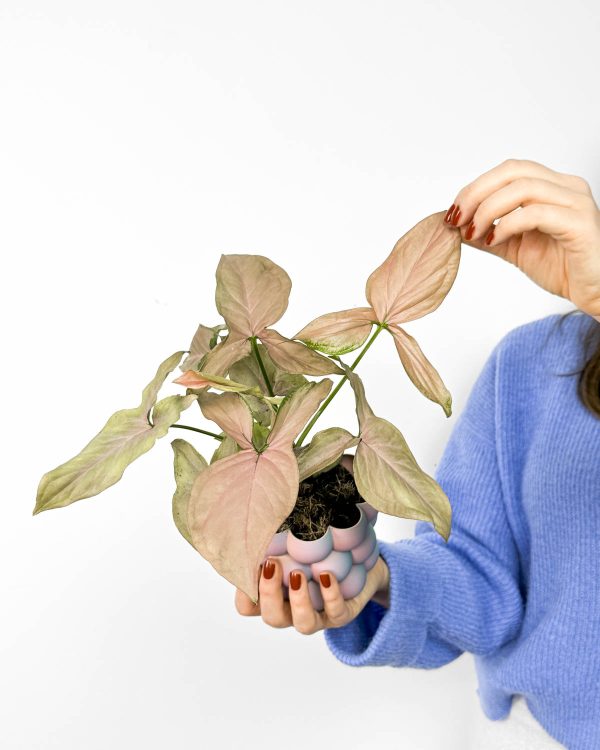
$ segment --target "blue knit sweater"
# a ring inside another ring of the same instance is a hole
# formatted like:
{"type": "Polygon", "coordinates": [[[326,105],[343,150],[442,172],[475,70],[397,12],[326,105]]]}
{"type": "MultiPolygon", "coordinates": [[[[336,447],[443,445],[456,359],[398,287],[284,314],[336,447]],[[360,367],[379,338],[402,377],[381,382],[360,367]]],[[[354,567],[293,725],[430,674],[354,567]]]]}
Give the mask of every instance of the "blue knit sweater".
{"type": "Polygon", "coordinates": [[[474,654],[482,709],[491,720],[508,716],[514,694],[523,694],[532,714],[548,733],[571,750],[600,749],[600,419],[586,409],[577,397],[577,376],[560,377],[556,374],[584,366],[583,334],[597,322],[579,311],[559,323],[560,315],[552,315],[517,327],[501,339],[486,362],[453,429],[435,475],[453,506],[452,532],[447,543],[425,522],[417,522],[415,536],[392,543],[380,541],[381,554],[390,569],[390,609],[371,600],[357,618],[343,627],[324,631],[325,642],[333,654],[346,665],[433,668],[449,663],[465,651],[474,654]]]}

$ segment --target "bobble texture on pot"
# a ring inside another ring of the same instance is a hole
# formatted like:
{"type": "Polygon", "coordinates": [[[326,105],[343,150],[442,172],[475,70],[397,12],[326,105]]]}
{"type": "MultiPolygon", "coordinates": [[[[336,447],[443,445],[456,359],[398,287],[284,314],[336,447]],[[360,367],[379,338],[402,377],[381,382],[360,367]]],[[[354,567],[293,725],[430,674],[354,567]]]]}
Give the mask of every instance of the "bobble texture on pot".
{"type": "Polygon", "coordinates": [[[357,596],[364,587],[368,571],[374,567],[379,556],[379,547],[374,527],[377,517],[377,511],[366,502],[356,503],[360,513],[360,520],[350,528],[340,528],[330,525],[324,535],[315,540],[301,540],[290,531],[279,532],[274,535],[264,559],[275,556],[282,566],[283,574],[282,587],[284,600],[289,600],[289,575],[292,570],[301,570],[305,576],[311,601],[316,611],[323,611],[324,607],[319,581],[319,573],[324,572],[331,572],[338,582],[343,599],[349,599],[357,596]]]}

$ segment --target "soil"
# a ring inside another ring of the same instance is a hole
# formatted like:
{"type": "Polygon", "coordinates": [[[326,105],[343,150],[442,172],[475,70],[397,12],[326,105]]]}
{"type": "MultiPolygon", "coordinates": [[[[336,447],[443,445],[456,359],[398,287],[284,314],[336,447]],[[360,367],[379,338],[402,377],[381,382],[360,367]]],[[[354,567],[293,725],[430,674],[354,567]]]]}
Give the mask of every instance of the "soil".
{"type": "Polygon", "coordinates": [[[360,519],[360,512],[355,503],[365,502],[358,492],[353,476],[346,468],[339,464],[329,470],[308,478],[300,483],[298,497],[293,510],[276,531],[291,530],[296,537],[302,540],[316,540],[326,532],[329,524],[342,529],[353,526],[360,519]]]}

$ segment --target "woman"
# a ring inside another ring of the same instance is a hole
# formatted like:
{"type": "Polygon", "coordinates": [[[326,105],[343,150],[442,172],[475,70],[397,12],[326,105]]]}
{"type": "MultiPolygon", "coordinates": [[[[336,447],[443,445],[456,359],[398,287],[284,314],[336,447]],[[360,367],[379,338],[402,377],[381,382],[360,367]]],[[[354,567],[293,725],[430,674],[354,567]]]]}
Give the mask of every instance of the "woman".
{"type": "MultiPolygon", "coordinates": [[[[565,316],[553,315],[517,327],[497,344],[479,376],[447,444],[435,476],[453,506],[452,532],[447,543],[425,522],[417,522],[415,538],[380,544],[380,557],[359,597],[344,602],[333,574],[321,576],[324,613],[313,610],[302,572],[290,575],[289,602],[283,600],[280,568],[274,559],[264,563],[259,588],[260,602],[256,607],[244,593],[236,589],[235,606],[242,615],[259,615],[272,627],[293,626],[304,635],[324,630],[326,643],[338,660],[353,666],[382,665],[433,668],[449,662],[465,651],[474,653],[483,712],[472,738],[472,748],[567,748],[581,750],[600,747],[600,323],[600,211],[585,180],[532,161],[509,159],[460,189],[445,219],[460,228],[465,244],[492,253],[518,267],[543,289],[572,301],[577,309],[565,316]]],[[[342,459],[350,469],[352,457],[342,459]]]]}

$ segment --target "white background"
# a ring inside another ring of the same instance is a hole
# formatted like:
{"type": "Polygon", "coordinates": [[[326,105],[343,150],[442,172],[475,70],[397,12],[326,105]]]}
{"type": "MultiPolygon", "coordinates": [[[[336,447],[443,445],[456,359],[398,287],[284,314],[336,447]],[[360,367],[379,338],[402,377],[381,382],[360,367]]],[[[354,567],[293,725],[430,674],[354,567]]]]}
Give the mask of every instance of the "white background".
{"type": "MultiPolygon", "coordinates": [[[[419,750],[464,748],[465,726],[478,706],[472,658],[467,654],[440,670],[349,668],[330,655],[321,634],[309,637],[236,614],[232,588],[179,535],[170,517],[173,482],[171,439],[182,436],[208,455],[212,439],[174,429],[102,495],[31,518],[40,476],[79,452],[117,409],[135,406],[162,359],[188,346],[199,322],[215,326],[214,271],[221,253],[263,253],[286,269],[294,282],[289,308],[276,328],[288,336],[321,313],[364,304],[364,282],[402,234],[427,215],[448,208],[460,188],[508,157],[527,158],[588,179],[598,198],[598,38],[600,12],[596,3],[371,2],[88,2],[0,0],[0,212],[2,337],[3,493],[0,532],[0,746],[9,750],[169,748],[328,748],[341,740],[349,748],[404,747],[419,750]]],[[[422,467],[432,474],[476,376],[497,340],[515,326],[573,306],[539,289],[519,271],[493,256],[464,245],[458,278],[438,311],[407,325],[454,395],[454,414],[447,421],[440,407],[422,397],[405,376],[390,339],[380,338],[359,367],[374,411],[399,426],[422,467]]],[[[344,388],[319,425],[355,426],[353,400],[344,388]]],[[[379,517],[379,538],[391,540],[412,534],[412,522],[379,517]]],[[[203,425],[198,411],[190,408],[182,422],[203,425]]],[[[183,391],[169,380],[160,396],[183,391]]]]}

